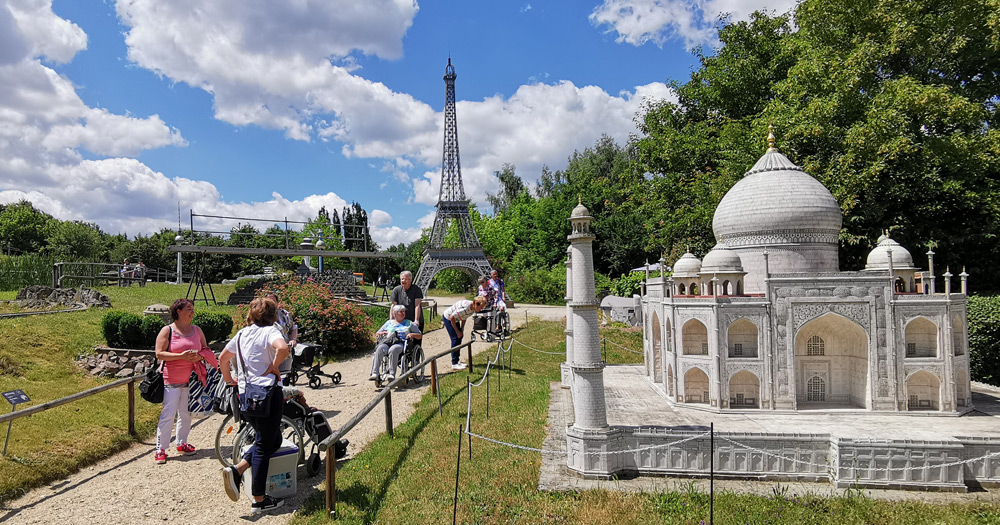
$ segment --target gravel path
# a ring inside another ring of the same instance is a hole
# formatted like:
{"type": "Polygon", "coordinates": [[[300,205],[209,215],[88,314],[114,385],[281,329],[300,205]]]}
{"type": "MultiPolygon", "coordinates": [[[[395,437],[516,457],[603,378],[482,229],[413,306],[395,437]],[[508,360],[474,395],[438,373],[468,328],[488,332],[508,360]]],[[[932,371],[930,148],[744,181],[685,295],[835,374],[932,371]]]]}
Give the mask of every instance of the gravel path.
{"type": "MultiPolygon", "coordinates": [[[[219,471],[220,465],[214,455],[214,436],[223,416],[214,415],[194,422],[188,441],[199,449],[194,455],[185,457],[169,455],[166,465],[156,465],[153,461],[154,439],[146,440],[63,479],[31,491],[23,497],[11,502],[8,509],[0,510],[0,522],[36,524],[157,523],[169,522],[213,525],[241,520],[267,524],[285,523],[307,496],[323,485],[324,479],[322,473],[308,479],[303,468],[298,471],[299,494],[286,499],[284,507],[255,517],[250,513],[249,500],[244,495],[239,502],[232,502],[225,496],[219,471]]],[[[334,430],[345,423],[377,393],[368,380],[372,357],[364,356],[347,361],[328,364],[322,368],[325,373],[341,372],[344,381],[334,387],[326,377],[320,390],[303,389],[309,404],[324,410],[334,430]]],[[[385,429],[384,409],[379,406],[346,436],[350,441],[348,454],[355,454],[385,429]]],[[[413,412],[413,406],[429,389],[429,380],[419,387],[401,388],[393,392],[393,415],[395,424],[405,421],[413,412]]],[[[510,310],[513,327],[523,326],[528,317],[559,321],[565,314],[565,306],[553,307],[526,305],[510,310]]],[[[447,348],[450,344],[446,331],[441,329],[428,333],[424,339],[425,353],[432,354],[447,348]]],[[[438,360],[439,373],[450,373],[450,362],[447,356],[438,360]]],[[[475,354],[494,347],[493,343],[477,343],[472,347],[475,354]]],[[[438,299],[440,313],[454,299],[438,299]]]]}

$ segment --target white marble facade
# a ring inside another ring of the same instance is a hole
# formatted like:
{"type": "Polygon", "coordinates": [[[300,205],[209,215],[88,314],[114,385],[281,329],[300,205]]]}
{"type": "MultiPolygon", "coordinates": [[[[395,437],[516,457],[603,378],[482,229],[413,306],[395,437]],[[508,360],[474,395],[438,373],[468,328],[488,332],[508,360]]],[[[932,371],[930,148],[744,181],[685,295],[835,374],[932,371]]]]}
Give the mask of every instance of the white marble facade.
{"type": "Polygon", "coordinates": [[[830,191],[776,150],[773,146],[723,198],[714,216],[713,227],[718,244],[701,260],[689,252],[675,262],[673,277],[651,279],[642,300],[647,377],[670,404],[695,406],[714,411],[791,411],[845,409],[873,411],[934,411],[959,414],[971,408],[965,275],[963,271],[960,291],[951,292],[951,273],[944,273],[943,294],[935,288],[932,260],[927,271],[922,273],[907,250],[884,234],[861,271],[839,271],[837,243],[842,221],[840,208],[830,191]]]}

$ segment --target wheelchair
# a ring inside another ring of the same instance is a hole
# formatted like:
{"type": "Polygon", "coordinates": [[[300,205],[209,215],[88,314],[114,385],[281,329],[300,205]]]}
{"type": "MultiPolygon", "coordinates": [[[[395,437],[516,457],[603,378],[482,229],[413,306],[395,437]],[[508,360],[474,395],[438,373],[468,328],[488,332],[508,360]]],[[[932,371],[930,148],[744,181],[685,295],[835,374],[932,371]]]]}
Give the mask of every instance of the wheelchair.
{"type": "Polygon", "coordinates": [[[477,336],[482,340],[488,342],[508,338],[511,333],[510,317],[505,308],[491,307],[473,315],[473,326],[472,337],[473,342],[477,336]]]}
{"type": "MultiPolygon", "coordinates": [[[[404,347],[399,360],[400,372],[405,373],[424,360],[424,353],[420,340],[405,339],[404,343],[404,347]]],[[[389,383],[387,379],[390,374],[397,377],[396,370],[389,371],[389,357],[388,354],[382,359],[380,366],[380,372],[375,382],[377,390],[389,383]]],[[[412,373],[406,376],[404,383],[407,384],[412,380],[419,385],[425,380],[425,366],[421,366],[412,373]]]]}
{"type": "Polygon", "coordinates": [[[310,388],[315,389],[321,386],[321,377],[328,377],[334,385],[340,384],[343,375],[338,371],[331,374],[323,373],[320,365],[317,361],[317,354],[321,353],[322,347],[314,343],[298,343],[292,350],[292,363],[291,368],[286,377],[288,384],[295,385],[303,374],[308,380],[308,384],[310,388]]]}
{"type": "MultiPolygon", "coordinates": [[[[298,447],[299,453],[297,464],[305,466],[307,475],[311,477],[318,473],[322,464],[318,449],[318,444],[331,435],[332,431],[325,414],[307,405],[303,394],[299,389],[291,387],[283,387],[284,401],[280,426],[282,439],[290,441],[298,447]],[[306,453],[306,438],[309,444],[309,454],[306,453]]],[[[230,411],[218,428],[215,438],[215,457],[226,467],[239,462],[245,448],[255,441],[255,430],[246,422],[230,411]]],[[[348,441],[344,439],[335,444],[335,457],[338,459],[346,455],[348,441]]]]}

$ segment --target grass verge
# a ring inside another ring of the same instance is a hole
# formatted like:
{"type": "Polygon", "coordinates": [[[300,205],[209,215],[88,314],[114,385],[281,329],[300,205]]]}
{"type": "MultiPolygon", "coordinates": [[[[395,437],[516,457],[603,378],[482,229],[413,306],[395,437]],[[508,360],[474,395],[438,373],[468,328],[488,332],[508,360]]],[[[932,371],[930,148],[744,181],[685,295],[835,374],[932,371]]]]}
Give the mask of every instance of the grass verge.
{"type": "MultiPolygon", "coordinates": [[[[66,476],[84,466],[128,446],[135,439],[127,434],[127,389],[123,386],[13,422],[6,457],[0,456],[0,505],[29,489],[66,476]]],[[[90,376],[75,365],[75,357],[91,352],[94,346],[105,343],[100,332],[100,320],[106,310],[92,309],[87,311],[34,316],[0,320],[0,392],[21,389],[32,398],[32,403],[19,405],[19,409],[68,396],[104,384],[110,380],[90,376]]],[[[99,290],[109,296],[114,308],[141,314],[146,305],[157,303],[170,304],[187,291],[187,287],[160,283],[151,283],[144,287],[107,287],[99,290]]],[[[136,394],[136,429],[141,440],[153,435],[161,406],[145,402],[136,394]]],[[[213,285],[216,298],[224,301],[233,290],[233,285],[213,285]]],[[[201,311],[231,312],[234,308],[225,306],[207,306],[201,301],[195,307],[201,311]]]]}
{"type": "MultiPolygon", "coordinates": [[[[442,523],[451,522],[458,444],[467,411],[466,375],[460,373],[441,376],[443,415],[437,415],[437,399],[428,394],[419,402],[413,415],[396,429],[393,437],[382,435],[342,467],[337,474],[338,523],[442,523]]],[[[520,450],[472,439],[470,460],[468,436],[463,436],[457,511],[458,523],[659,523],[696,524],[709,522],[708,495],[680,482],[680,490],[649,494],[599,490],[559,493],[537,491],[541,453],[520,450]]],[[[871,499],[854,490],[834,498],[776,492],[770,497],[732,493],[715,494],[715,523],[788,524],[839,523],[959,524],[1000,523],[1000,512],[994,506],[982,504],[933,505],[916,502],[889,502],[871,499]]],[[[511,379],[504,373],[497,391],[497,371],[492,371],[488,420],[486,416],[486,387],[472,388],[472,431],[499,440],[540,449],[546,434],[550,382],[559,380],[560,353],[566,348],[562,324],[531,322],[531,332],[517,332],[514,337],[540,352],[514,344],[511,379]]],[[[327,523],[323,493],[311,497],[291,522],[295,523],[327,523]]],[[[630,331],[609,329],[601,335],[631,349],[641,349],[641,337],[630,331]]],[[[641,356],[608,346],[608,362],[641,362],[641,356]]],[[[480,379],[488,352],[479,355],[473,379],[480,379]]]]}

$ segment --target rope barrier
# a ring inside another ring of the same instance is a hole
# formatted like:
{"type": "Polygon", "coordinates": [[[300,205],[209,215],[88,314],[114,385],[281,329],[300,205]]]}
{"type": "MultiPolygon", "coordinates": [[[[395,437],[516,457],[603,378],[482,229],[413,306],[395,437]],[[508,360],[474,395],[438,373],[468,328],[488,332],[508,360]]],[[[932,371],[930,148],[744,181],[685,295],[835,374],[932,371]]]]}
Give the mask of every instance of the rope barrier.
{"type": "Polygon", "coordinates": [[[644,352],[638,351],[633,350],[624,346],[614,342],[607,338],[603,338],[602,340],[610,344],[619,348],[635,354],[644,355],[644,352]]]}
{"type": "Polygon", "coordinates": [[[565,355],[565,352],[550,352],[541,350],[530,346],[523,343],[512,337],[511,341],[520,345],[521,346],[533,351],[544,354],[553,355],[565,355]]]}
{"type": "MultiPolygon", "coordinates": [[[[604,451],[585,452],[584,454],[590,456],[608,456],[616,454],[636,453],[651,450],[678,445],[708,436],[710,432],[706,432],[697,435],[671,442],[633,449],[602,452],[604,451]]],[[[466,434],[479,439],[499,445],[517,449],[556,455],[566,455],[567,451],[540,449],[501,441],[483,436],[466,430],[466,434]]]]}

